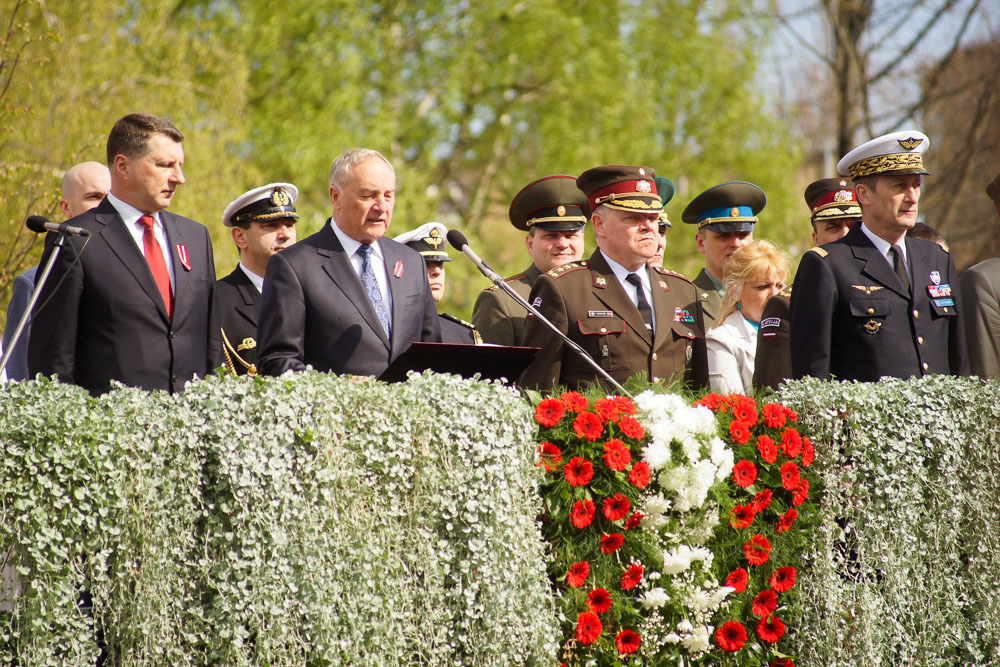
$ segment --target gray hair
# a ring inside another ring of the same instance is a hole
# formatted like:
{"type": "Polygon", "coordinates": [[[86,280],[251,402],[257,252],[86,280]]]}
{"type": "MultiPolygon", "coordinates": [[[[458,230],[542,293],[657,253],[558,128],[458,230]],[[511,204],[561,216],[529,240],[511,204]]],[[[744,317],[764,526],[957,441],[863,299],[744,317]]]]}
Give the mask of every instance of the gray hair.
{"type": "Polygon", "coordinates": [[[388,159],[376,150],[364,148],[353,148],[346,151],[333,160],[329,173],[329,186],[341,191],[346,184],[351,171],[354,167],[373,157],[377,157],[387,164],[395,177],[394,169],[388,159]]]}

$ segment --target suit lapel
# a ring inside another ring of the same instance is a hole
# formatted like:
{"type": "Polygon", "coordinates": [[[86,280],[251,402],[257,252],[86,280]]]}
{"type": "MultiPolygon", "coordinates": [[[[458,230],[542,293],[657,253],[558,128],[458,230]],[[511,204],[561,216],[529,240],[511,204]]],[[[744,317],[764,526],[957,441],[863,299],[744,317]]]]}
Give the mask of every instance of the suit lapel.
{"type": "Polygon", "coordinates": [[[860,225],[855,225],[849,233],[854,236],[851,241],[852,252],[857,260],[863,263],[861,272],[884,287],[892,290],[909,301],[909,294],[903,287],[887,260],[860,229],[860,225]]]}
{"type": "Polygon", "coordinates": [[[391,296],[392,305],[391,314],[391,322],[395,324],[404,322],[405,315],[403,311],[405,300],[402,290],[403,285],[402,281],[403,275],[401,270],[399,277],[395,277],[395,267],[398,262],[402,270],[403,255],[399,253],[399,249],[391,244],[384,243],[380,239],[379,244],[383,255],[387,277],[387,283],[391,296]]]}
{"type": "Polygon", "coordinates": [[[326,260],[323,264],[323,269],[342,292],[350,303],[354,306],[365,321],[388,349],[390,345],[373,307],[351,262],[339,240],[327,222],[321,230],[317,251],[320,255],[325,256],[326,260]]]}
{"type": "Polygon", "coordinates": [[[236,288],[242,300],[242,303],[238,303],[232,308],[255,327],[257,326],[257,320],[258,306],[260,299],[260,295],[253,283],[240,266],[239,265],[233,273],[233,279],[236,288]]]}
{"type": "Polygon", "coordinates": [[[156,306],[162,317],[167,321],[167,316],[164,304],[145,258],[131,235],[124,222],[110,202],[105,199],[95,211],[95,220],[103,226],[100,236],[135,279],[138,285],[156,306]]]}
{"type": "Polygon", "coordinates": [[[634,329],[647,344],[651,344],[650,334],[636,306],[631,300],[605,259],[601,252],[597,249],[590,258],[589,267],[594,277],[594,284],[592,288],[595,297],[604,303],[613,311],[621,316],[630,327],[634,329]],[[604,282],[603,286],[598,283],[602,277],[604,282]]]}
{"type": "MultiPolygon", "coordinates": [[[[915,295],[917,290],[926,290],[929,283],[924,281],[930,280],[930,274],[934,271],[935,267],[925,249],[920,247],[921,244],[913,244],[908,237],[905,242],[911,269],[911,288],[915,295]]],[[[939,280],[943,278],[948,281],[948,276],[939,276],[939,280]]]]}
{"type": "Polygon", "coordinates": [[[650,283],[653,300],[653,307],[655,315],[654,349],[658,348],[664,341],[670,333],[675,314],[671,309],[666,297],[670,289],[666,280],[655,271],[647,269],[649,273],[650,283]]]}
{"type": "Polygon", "coordinates": [[[172,263],[174,279],[174,315],[175,319],[180,308],[186,305],[185,301],[192,275],[190,257],[199,255],[190,252],[198,240],[186,236],[172,214],[162,210],[159,215],[164,228],[168,254],[172,263]],[[187,258],[181,258],[178,246],[182,247],[187,255],[187,258]],[[184,266],[183,259],[187,262],[187,267],[184,266]]]}

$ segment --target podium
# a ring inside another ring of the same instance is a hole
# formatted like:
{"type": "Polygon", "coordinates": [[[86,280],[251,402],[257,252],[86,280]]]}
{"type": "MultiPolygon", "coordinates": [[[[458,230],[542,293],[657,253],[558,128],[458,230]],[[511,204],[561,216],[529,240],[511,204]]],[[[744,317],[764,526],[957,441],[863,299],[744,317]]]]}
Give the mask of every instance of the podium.
{"type": "Polygon", "coordinates": [[[431,371],[454,374],[469,378],[478,373],[482,380],[505,379],[507,384],[513,384],[534,358],[541,348],[512,346],[434,343],[430,342],[415,342],[391,363],[378,379],[387,382],[404,382],[408,371],[431,371]]]}

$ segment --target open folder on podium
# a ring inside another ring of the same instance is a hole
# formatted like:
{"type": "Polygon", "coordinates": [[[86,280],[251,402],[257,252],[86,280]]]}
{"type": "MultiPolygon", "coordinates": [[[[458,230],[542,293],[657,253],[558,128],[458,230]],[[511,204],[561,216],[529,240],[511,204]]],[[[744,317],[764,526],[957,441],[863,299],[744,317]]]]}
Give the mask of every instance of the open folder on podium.
{"type": "Polygon", "coordinates": [[[433,343],[429,342],[415,342],[403,353],[393,361],[378,379],[388,382],[405,381],[408,370],[418,371],[431,370],[436,372],[456,374],[469,379],[477,372],[482,380],[506,379],[509,384],[513,384],[537,354],[540,348],[511,346],[433,343]]]}

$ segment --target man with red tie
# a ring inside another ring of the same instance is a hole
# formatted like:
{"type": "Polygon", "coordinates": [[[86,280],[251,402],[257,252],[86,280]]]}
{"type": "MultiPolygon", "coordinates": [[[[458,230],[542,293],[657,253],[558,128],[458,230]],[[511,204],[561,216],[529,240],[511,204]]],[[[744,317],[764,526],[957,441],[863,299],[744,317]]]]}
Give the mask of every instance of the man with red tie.
{"type": "MultiPolygon", "coordinates": [[[[55,375],[60,381],[78,384],[97,396],[110,390],[112,381],[149,390],[180,391],[188,380],[207,375],[221,360],[219,326],[214,307],[215,270],[211,244],[207,229],[197,222],[166,212],[177,187],[184,183],[182,135],[168,120],[147,114],[130,114],[118,120],[108,135],[107,154],[112,190],[98,206],[68,221],[90,232],[90,237],[68,237],[35,309],[28,351],[29,374],[55,375]]],[[[54,233],[49,234],[41,262],[42,267],[55,246],[54,233]]]]}

